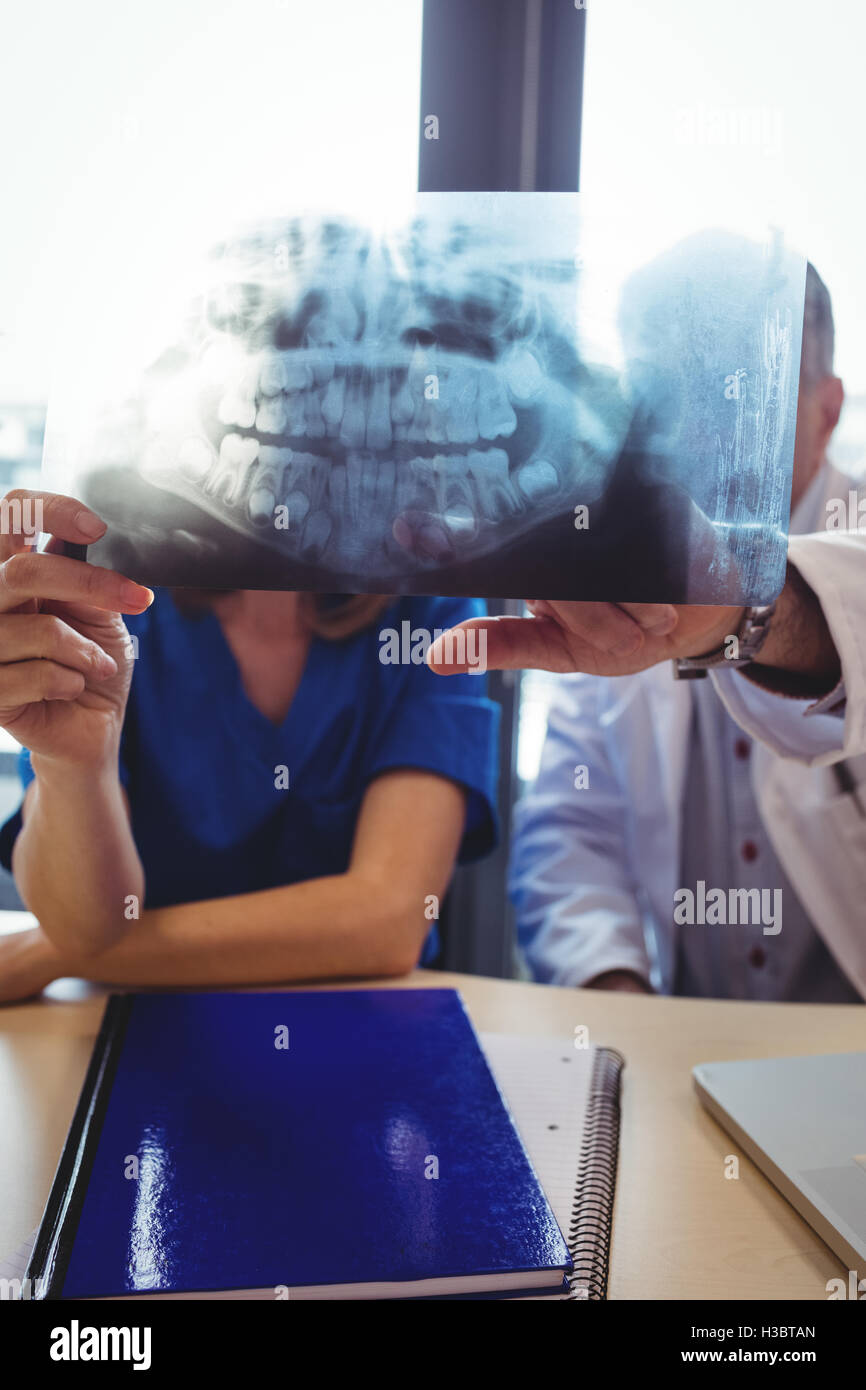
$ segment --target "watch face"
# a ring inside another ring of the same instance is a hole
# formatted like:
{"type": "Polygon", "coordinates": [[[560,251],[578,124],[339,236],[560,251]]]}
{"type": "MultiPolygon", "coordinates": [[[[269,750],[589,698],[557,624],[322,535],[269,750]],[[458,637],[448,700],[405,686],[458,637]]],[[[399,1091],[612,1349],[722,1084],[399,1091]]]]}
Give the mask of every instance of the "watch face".
{"type": "Polygon", "coordinates": [[[163,296],[156,267],[129,251],[136,291],[113,284],[81,319],[48,420],[45,482],[83,497],[110,525],[92,557],[151,585],[718,603],[759,601],[778,589],[784,565],[802,310],[802,262],[718,233],[687,238],[650,263],[614,208],[589,220],[577,194],[424,194],[392,221],[367,212],[302,213],[245,226],[216,241],[163,296]]]}

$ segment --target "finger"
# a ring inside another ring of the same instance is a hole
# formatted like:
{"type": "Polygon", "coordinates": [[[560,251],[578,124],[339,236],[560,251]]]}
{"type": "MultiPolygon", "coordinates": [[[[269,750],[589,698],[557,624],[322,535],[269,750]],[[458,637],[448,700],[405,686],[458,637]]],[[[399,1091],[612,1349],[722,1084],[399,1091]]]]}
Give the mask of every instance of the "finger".
{"type": "Polygon", "coordinates": [[[85,603],[99,609],[130,614],[143,612],[154,599],[149,589],[113,571],[65,557],[28,552],[14,555],[0,566],[0,611],[9,610],[33,598],[85,603]]]}
{"type": "Polygon", "coordinates": [[[447,675],[487,669],[502,670],[530,668],[561,672],[575,668],[562,642],[562,631],[558,624],[547,619],[505,617],[469,619],[437,638],[428,649],[427,664],[436,674],[447,675]]]}
{"type": "Polygon", "coordinates": [[[678,625],[679,615],[676,608],[669,604],[639,604],[623,603],[618,606],[630,615],[647,635],[662,636],[670,634],[678,625]]]}
{"type": "Polygon", "coordinates": [[[83,603],[45,599],[38,604],[38,611],[55,615],[63,619],[68,624],[86,624],[90,627],[99,629],[95,638],[98,643],[120,635],[117,625],[122,620],[116,611],[101,609],[83,603]]]}
{"type": "Polygon", "coordinates": [[[11,713],[19,713],[22,706],[52,700],[74,700],[80,697],[86,686],[85,678],[81,673],[54,662],[39,660],[33,660],[0,667],[0,722],[7,722],[11,713]]]}
{"type": "Polygon", "coordinates": [[[563,628],[572,640],[576,638],[596,651],[615,656],[624,656],[635,652],[642,646],[644,639],[643,632],[637,621],[622,607],[611,603],[550,601],[548,606],[553,617],[563,628]]]}
{"type": "Polygon", "coordinates": [[[57,616],[40,613],[25,618],[17,615],[0,615],[0,662],[5,666],[31,659],[49,660],[80,672],[86,677],[101,680],[117,674],[118,667],[114,659],[95,642],[85,637],[57,616]]]}
{"type": "Polygon", "coordinates": [[[0,502],[0,562],[26,550],[38,539],[39,533],[50,534],[64,541],[87,545],[99,540],[106,530],[106,525],[96,513],[76,499],[40,490],[12,489],[0,502]]]}
{"type": "MultiPolygon", "coordinates": [[[[48,541],[43,548],[42,553],[47,554],[64,554],[67,543],[58,538],[50,537],[48,541]]],[[[48,605],[33,599],[17,607],[17,613],[45,611],[48,605]]],[[[92,614],[99,611],[92,609],[92,614]]]]}

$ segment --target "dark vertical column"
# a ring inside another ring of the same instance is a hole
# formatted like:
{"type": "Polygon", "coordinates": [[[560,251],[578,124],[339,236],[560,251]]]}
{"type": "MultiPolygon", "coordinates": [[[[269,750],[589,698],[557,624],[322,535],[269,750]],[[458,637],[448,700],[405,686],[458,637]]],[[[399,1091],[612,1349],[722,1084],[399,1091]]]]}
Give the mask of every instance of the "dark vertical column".
{"type": "Polygon", "coordinates": [[[578,187],[583,70],[586,12],[570,0],[424,0],[419,179],[420,191],[575,191],[578,187]],[[427,138],[424,121],[430,115],[438,119],[438,139],[427,138]]]}
{"type": "MultiPolygon", "coordinates": [[[[423,192],[517,191],[574,192],[578,189],[586,11],[572,0],[424,0],[420,126],[419,189],[423,192]]],[[[517,785],[516,760],[520,686],[519,673],[492,673],[488,693],[501,705],[499,816],[502,842],[496,852],[471,870],[456,874],[442,925],[445,968],[502,977],[513,974],[514,922],[505,889],[513,803],[517,785]]],[[[519,611],[516,603],[490,601],[493,614],[519,611]]]]}

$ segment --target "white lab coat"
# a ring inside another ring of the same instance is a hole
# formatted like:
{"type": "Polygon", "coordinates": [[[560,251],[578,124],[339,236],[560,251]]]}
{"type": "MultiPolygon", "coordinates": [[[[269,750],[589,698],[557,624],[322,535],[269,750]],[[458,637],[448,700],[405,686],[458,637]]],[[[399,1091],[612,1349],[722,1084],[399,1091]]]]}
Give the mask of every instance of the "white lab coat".
{"type": "MultiPolygon", "coordinates": [[[[636,676],[614,679],[580,675],[562,677],[551,710],[538,782],[517,808],[511,878],[521,940],[535,976],[557,984],[578,985],[609,969],[631,969],[667,993],[672,988],[676,950],[672,910],[680,871],[681,816],[691,724],[691,681],[676,681],[667,661],[636,676]],[[586,765],[590,786],[575,790],[575,768],[586,765]]],[[[802,903],[842,970],[866,999],[866,821],[851,794],[841,791],[829,765],[844,758],[866,806],[866,531],[826,531],[827,498],[849,499],[850,480],[826,464],[798,506],[792,526],[788,555],[819,598],[840,657],[847,702],[844,716],[805,712],[811,703],[764,692],[732,669],[710,676],[731,715],[755,741],[751,772],[757,804],[774,849],[802,903]]]]}

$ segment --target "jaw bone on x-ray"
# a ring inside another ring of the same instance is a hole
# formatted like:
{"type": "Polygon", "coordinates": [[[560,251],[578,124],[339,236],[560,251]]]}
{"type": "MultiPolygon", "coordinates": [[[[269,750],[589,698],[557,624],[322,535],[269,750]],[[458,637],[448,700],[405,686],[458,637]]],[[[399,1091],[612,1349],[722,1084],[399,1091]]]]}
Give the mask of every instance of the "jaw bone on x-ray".
{"type": "Polygon", "coordinates": [[[805,265],[790,253],[719,232],[690,237],[644,265],[583,256],[577,194],[422,194],[401,226],[373,227],[345,216],[302,215],[245,228],[215,246],[161,343],[126,322],[125,339],[137,345],[128,361],[111,331],[95,328],[78,373],[64,366],[65,390],[49,410],[45,463],[46,483],[82,497],[106,519],[110,530],[90,555],[152,585],[716,603],[767,602],[782,586],[793,450],[805,265]]]}

